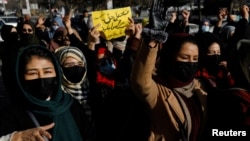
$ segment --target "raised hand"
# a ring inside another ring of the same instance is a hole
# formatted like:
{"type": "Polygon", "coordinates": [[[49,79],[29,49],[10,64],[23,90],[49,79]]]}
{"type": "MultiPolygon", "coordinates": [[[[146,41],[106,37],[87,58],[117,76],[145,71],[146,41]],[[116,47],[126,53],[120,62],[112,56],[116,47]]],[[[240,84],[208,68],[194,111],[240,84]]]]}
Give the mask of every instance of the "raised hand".
{"type": "Polygon", "coordinates": [[[186,25],[187,26],[189,22],[190,12],[187,10],[182,10],[182,13],[184,25],[186,25]]]}
{"type": "Polygon", "coordinates": [[[241,8],[241,13],[242,17],[248,20],[249,18],[249,7],[247,5],[243,5],[241,8]]]}
{"type": "Polygon", "coordinates": [[[127,27],[125,31],[125,34],[129,36],[130,37],[134,35],[135,33],[135,27],[134,20],[133,19],[129,17],[129,22],[130,20],[129,24],[130,23],[127,27]]]}
{"type": "Polygon", "coordinates": [[[149,28],[153,29],[160,30],[164,29],[167,23],[166,18],[165,19],[168,6],[167,0],[153,0],[152,3],[150,11],[149,20],[149,28]]]}
{"type": "Polygon", "coordinates": [[[219,10],[218,19],[220,20],[224,20],[226,18],[227,14],[227,9],[225,8],[223,8],[219,10]]]}
{"type": "Polygon", "coordinates": [[[41,17],[40,15],[37,21],[36,27],[40,29],[45,29],[44,22],[45,24],[45,18],[42,14],[41,17]]]}
{"type": "Polygon", "coordinates": [[[141,39],[141,35],[143,28],[142,29],[142,25],[143,24],[139,23],[135,25],[135,36],[137,39],[141,39]]]}
{"type": "Polygon", "coordinates": [[[102,25],[100,24],[98,24],[89,30],[88,41],[88,46],[90,50],[95,50],[95,45],[100,39],[101,34],[99,30],[98,32],[98,28],[102,25]]]}

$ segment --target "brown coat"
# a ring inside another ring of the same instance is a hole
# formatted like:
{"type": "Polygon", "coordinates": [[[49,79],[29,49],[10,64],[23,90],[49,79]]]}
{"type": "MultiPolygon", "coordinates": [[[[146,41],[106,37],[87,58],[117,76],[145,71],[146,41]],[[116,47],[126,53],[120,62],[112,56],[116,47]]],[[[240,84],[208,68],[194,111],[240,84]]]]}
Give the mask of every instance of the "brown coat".
{"type": "MultiPolygon", "coordinates": [[[[178,123],[176,118],[178,117],[182,124],[186,120],[185,117],[184,112],[177,98],[173,93],[171,89],[167,88],[167,87],[156,82],[152,78],[152,73],[155,67],[156,59],[157,55],[158,47],[154,48],[149,48],[147,44],[142,43],[137,55],[132,71],[131,78],[132,88],[135,93],[142,98],[149,104],[151,113],[151,134],[147,141],[178,141],[180,140],[178,123]],[[174,110],[175,114],[172,114],[174,110]]],[[[202,121],[200,131],[203,131],[204,126],[206,122],[207,113],[206,102],[207,93],[202,90],[198,81],[194,80],[195,85],[194,89],[194,93],[198,95],[201,105],[202,112],[203,117],[201,117],[202,121]]],[[[191,130],[190,126],[188,130],[191,130]]]]}

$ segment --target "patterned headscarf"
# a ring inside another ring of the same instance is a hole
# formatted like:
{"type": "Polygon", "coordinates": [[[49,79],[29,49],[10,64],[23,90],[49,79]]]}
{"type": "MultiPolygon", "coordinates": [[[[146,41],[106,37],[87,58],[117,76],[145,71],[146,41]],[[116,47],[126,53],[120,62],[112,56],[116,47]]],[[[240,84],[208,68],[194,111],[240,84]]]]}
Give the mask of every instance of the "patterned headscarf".
{"type": "MultiPolygon", "coordinates": [[[[86,76],[87,72],[88,71],[85,71],[85,73],[81,81],[77,83],[73,83],[66,79],[65,75],[63,75],[62,83],[62,87],[64,91],[70,94],[82,104],[86,103],[89,91],[89,82],[86,76]]],[[[65,61],[67,57],[71,57],[83,63],[85,68],[85,70],[87,70],[87,63],[85,57],[82,52],[81,50],[76,47],[67,46],[63,46],[56,49],[55,53],[59,62],[59,63],[62,68],[64,61],[65,61]]]]}

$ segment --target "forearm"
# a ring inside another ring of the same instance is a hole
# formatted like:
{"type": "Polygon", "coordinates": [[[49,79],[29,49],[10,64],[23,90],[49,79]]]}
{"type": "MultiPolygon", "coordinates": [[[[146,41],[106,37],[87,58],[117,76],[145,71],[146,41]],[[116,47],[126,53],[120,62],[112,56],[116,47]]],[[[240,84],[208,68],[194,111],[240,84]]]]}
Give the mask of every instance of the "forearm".
{"type": "Polygon", "coordinates": [[[152,74],[154,67],[155,69],[156,56],[157,58],[158,45],[154,48],[150,48],[148,43],[144,42],[142,42],[142,44],[137,53],[137,55],[132,69],[131,76],[131,80],[132,88],[136,94],[140,96],[141,97],[145,97],[147,102],[153,107],[155,103],[157,95],[157,87],[155,83],[152,78],[152,74]]]}
{"type": "Polygon", "coordinates": [[[131,50],[137,51],[137,50],[139,47],[140,43],[140,39],[139,39],[135,37],[132,37],[128,39],[127,42],[127,46],[126,44],[127,48],[133,49],[131,50]]]}

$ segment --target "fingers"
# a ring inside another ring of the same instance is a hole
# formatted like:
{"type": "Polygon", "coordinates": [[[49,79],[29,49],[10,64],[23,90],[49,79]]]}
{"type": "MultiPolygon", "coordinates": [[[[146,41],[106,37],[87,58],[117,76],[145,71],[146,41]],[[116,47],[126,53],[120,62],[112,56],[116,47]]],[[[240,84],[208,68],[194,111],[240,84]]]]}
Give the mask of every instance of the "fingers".
{"type": "Polygon", "coordinates": [[[101,24],[97,24],[97,25],[93,27],[93,28],[89,30],[88,42],[97,42],[99,37],[101,36],[100,30],[99,32],[98,29],[99,28],[101,27],[101,24]]]}
{"type": "Polygon", "coordinates": [[[53,138],[52,137],[50,133],[44,130],[39,130],[39,135],[37,136],[35,136],[41,140],[44,140],[44,136],[45,137],[49,139],[53,138]]]}
{"type": "Polygon", "coordinates": [[[247,5],[242,5],[241,10],[243,12],[249,12],[249,9],[247,5]]]}
{"type": "Polygon", "coordinates": [[[55,123],[53,123],[43,126],[39,127],[44,130],[48,130],[54,127],[55,123]]]}
{"type": "MultiPolygon", "coordinates": [[[[105,39],[106,38],[104,33],[105,32],[102,31],[98,32],[99,34],[98,38],[100,36],[105,39]]],[[[97,39],[96,39],[97,41],[99,40],[97,39]]]]}
{"type": "Polygon", "coordinates": [[[140,23],[135,25],[136,32],[141,32],[142,30],[142,24],[140,23]]]}
{"type": "Polygon", "coordinates": [[[136,24],[135,27],[135,38],[140,39],[141,39],[142,28],[142,24],[140,23],[138,24],[136,24]]]}
{"type": "Polygon", "coordinates": [[[247,12],[249,12],[249,7],[247,5],[243,5],[243,10],[247,12]]]}
{"type": "Polygon", "coordinates": [[[221,61],[219,64],[219,66],[225,66],[226,68],[227,64],[227,61],[221,61]]]}
{"type": "Polygon", "coordinates": [[[89,32],[89,33],[97,31],[98,28],[102,26],[101,25],[100,23],[90,29],[89,32]]]}
{"type": "Polygon", "coordinates": [[[51,139],[52,138],[51,134],[47,131],[45,130],[48,130],[54,127],[54,123],[51,123],[51,124],[39,127],[28,129],[23,131],[19,131],[14,134],[13,136],[13,140],[20,139],[22,139],[19,141],[27,141],[25,140],[34,141],[48,141],[46,140],[45,140],[45,136],[47,139],[51,139]]]}
{"type": "Polygon", "coordinates": [[[249,7],[247,5],[243,5],[241,8],[241,11],[242,17],[248,20],[249,18],[249,7]]]}
{"type": "Polygon", "coordinates": [[[33,134],[36,135],[36,139],[39,141],[47,141],[43,138],[45,137],[49,139],[53,138],[52,137],[51,134],[47,131],[45,130],[48,130],[54,127],[55,123],[52,123],[44,126],[42,126],[38,128],[38,134],[33,134]]]}
{"type": "Polygon", "coordinates": [[[134,20],[130,17],[128,17],[129,22],[130,24],[134,24],[134,20]]]}
{"type": "Polygon", "coordinates": [[[132,21],[130,23],[125,30],[125,34],[129,36],[132,36],[135,32],[135,25],[133,19],[129,19],[132,21]]]}
{"type": "MultiPolygon", "coordinates": [[[[46,133],[43,133],[41,131],[43,130],[38,131],[41,132],[42,133],[40,133],[36,135],[34,135],[34,136],[31,140],[31,138],[28,140],[33,141],[49,141],[47,140],[52,138],[50,134],[47,138],[47,135],[45,135],[46,133]],[[49,138],[49,136],[50,136],[50,137],[49,138]],[[44,134],[44,135],[43,135],[43,134],[44,134]]],[[[48,132],[48,134],[49,134],[49,133],[48,132]]]]}
{"type": "Polygon", "coordinates": [[[188,15],[190,12],[188,10],[184,9],[182,12],[183,14],[188,15]]]}

